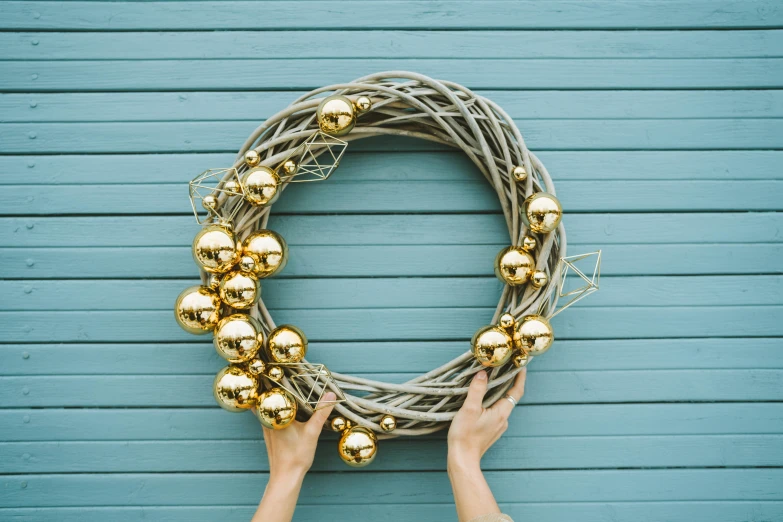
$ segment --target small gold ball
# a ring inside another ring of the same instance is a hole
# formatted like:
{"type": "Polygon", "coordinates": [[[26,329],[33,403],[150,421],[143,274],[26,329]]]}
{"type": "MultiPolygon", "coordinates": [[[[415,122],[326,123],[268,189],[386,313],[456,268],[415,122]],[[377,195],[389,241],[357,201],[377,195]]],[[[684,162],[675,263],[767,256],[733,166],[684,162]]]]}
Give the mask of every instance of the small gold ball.
{"type": "Polygon", "coordinates": [[[281,325],[273,330],[269,335],[267,344],[268,354],[270,360],[279,363],[296,363],[302,361],[306,355],[308,342],[306,337],[302,330],[295,326],[291,325],[281,325]]]}
{"type": "Polygon", "coordinates": [[[286,390],[282,388],[273,388],[260,394],[257,401],[257,415],[262,425],[267,428],[277,430],[285,428],[293,422],[296,416],[297,410],[297,403],[294,397],[286,390]]]}
{"type": "Polygon", "coordinates": [[[531,283],[534,288],[541,288],[547,284],[548,280],[548,275],[543,271],[537,270],[532,273],[531,283]]]}
{"type": "Polygon", "coordinates": [[[248,272],[254,272],[256,267],[256,263],[253,257],[247,255],[243,255],[238,262],[238,266],[241,271],[248,272]]]}
{"type": "Polygon", "coordinates": [[[516,181],[520,182],[525,181],[528,175],[526,170],[524,166],[514,166],[512,170],[512,175],[516,181]]]}
{"type": "Polygon", "coordinates": [[[261,159],[259,154],[256,150],[250,149],[245,154],[244,159],[246,164],[250,167],[254,167],[259,165],[261,159]]]}
{"type": "Polygon", "coordinates": [[[382,430],[386,432],[390,432],[397,428],[397,423],[396,418],[391,415],[387,414],[380,419],[379,424],[382,430]]]}
{"type": "Polygon", "coordinates": [[[220,356],[232,363],[239,363],[248,361],[254,358],[263,344],[263,330],[259,321],[249,315],[237,313],[223,318],[216,327],[213,342],[215,349],[220,356]]]}
{"type": "Polygon", "coordinates": [[[334,417],[331,421],[331,429],[336,432],[340,432],[347,428],[347,424],[346,419],[342,417],[338,416],[339,417],[334,417]]]}
{"type": "Polygon", "coordinates": [[[535,267],[535,262],[532,256],[526,251],[521,248],[512,246],[505,248],[498,253],[495,260],[495,275],[503,281],[512,286],[516,286],[524,284],[528,282],[535,267]]]}
{"type": "Polygon", "coordinates": [[[282,167],[283,173],[287,176],[292,176],[296,174],[298,170],[298,165],[293,159],[288,159],[283,163],[282,167]]]}
{"type": "Polygon", "coordinates": [[[516,323],[516,319],[512,314],[508,313],[503,313],[499,319],[498,325],[502,328],[507,329],[513,328],[516,323]]]}
{"type": "Polygon", "coordinates": [[[276,173],[267,167],[256,167],[245,172],[242,177],[242,185],[244,189],[244,197],[252,206],[263,206],[271,204],[276,200],[280,192],[278,189],[280,181],[276,173]]]}
{"type": "Polygon", "coordinates": [[[265,229],[254,231],[242,243],[242,254],[252,257],[255,262],[255,267],[254,272],[257,277],[262,278],[268,277],[277,273],[283,269],[287,263],[288,253],[288,247],[284,239],[278,234],[271,230],[265,229]]]}
{"type": "Polygon", "coordinates": [[[553,231],[557,228],[561,221],[563,213],[562,207],[558,199],[553,195],[544,192],[540,192],[532,195],[527,198],[523,205],[522,219],[528,227],[534,233],[548,233],[553,231]]]}
{"type": "Polygon", "coordinates": [[[377,453],[377,438],[373,432],[363,427],[353,427],[343,432],[338,445],[338,449],[340,456],[344,462],[353,467],[361,467],[370,464],[374,459],[377,453]]]}
{"type": "Polygon", "coordinates": [[[257,376],[263,375],[265,371],[266,367],[265,363],[259,359],[253,359],[247,363],[247,369],[250,374],[257,376]]]}
{"type": "Polygon", "coordinates": [[[525,353],[531,356],[537,356],[542,354],[548,350],[552,344],[554,337],[553,329],[550,324],[544,317],[536,315],[524,316],[522,321],[518,324],[518,330],[521,346],[525,353]]]}
{"type": "Polygon", "coordinates": [[[233,412],[237,412],[251,408],[255,403],[258,397],[258,381],[254,376],[237,366],[228,366],[219,371],[213,383],[213,394],[217,402],[222,408],[233,412]]]}
{"type": "Polygon", "coordinates": [[[206,210],[215,211],[219,208],[219,203],[218,198],[214,195],[210,194],[202,197],[202,205],[206,210]]]}
{"type": "Polygon", "coordinates": [[[194,260],[198,266],[207,272],[214,273],[222,273],[228,271],[236,262],[238,258],[237,244],[234,235],[228,228],[215,224],[204,226],[195,237],[192,246],[192,252],[194,260]]]}
{"type": "Polygon", "coordinates": [[[341,136],[346,134],[351,131],[355,124],[356,120],[356,114],[352,102],[344,96],[338,95],[334,95],[326,98],[320,103],[316,111],[317,120],[321,131],[332,136],[341,136]]]}
{"type": "Polygon", "coordinates": [[[477,331],[474,335],[471,341],[471,349],[473,354],[479,363],[486,367],[495,367],[500,366],[506,363],[512,355],[514,348],[514,343],[511,335],[502,328],[495,326],[485,326],[477,331]]]}
{"type": "Polygon", "coordinates": [[[515,367],[520,368],[525,366],[530,362],[530,357],[525,352],[516,354],[513,358],[512,361],[515,367]]]}
{"type": "Polygon", "coordinates": [[[276,382],[281,380],[284,376],[283,370],[278,366],[271,366],[267,368],[267,372],[266,374],[269,379],[276,382]]]}
{"type": "Polygon", "coordinates": [[[241,186],[237,180],[231,179],[233,180],[228,180],[225,184],[223,188],[226,192],[235,195],[241,194],[241,186]]]}
{"type": "Polygon", "coordinates": [[[371,99],[367,96],[361,96],[357,98],[355,104],[356,110],[361,114],[365,113],[371,109],[372,103],[371,99]]]}
{"type": "Polygon", "coordinates": [[[177,323],[186,331],[193,334],[203,334],[214,329],[220,320],[220,299],[214,290],[206,286],[192,286],[182,291],[176,299],[174,310],[177,323]]]}
{"type": "Polygon", "coordinates": [[[523,239],[522,248],[526,251],[531,252],[535,250],[537,243],[536,239],[534,237],[530,236],[525,236],[523,239]]]}
{"type": "Polygon", "coordinates": [[[207,273],[207,277],[206,286],[219,293],[220,278],[221,280],[220,274],[207,273]]]}
{"type": "Polygon", "coordinates": [[[222,300],[228,305],[234,308],[241,309],[245,309],[249,308],[256,303],[260,296],[261,290],[258,280],[252,272],[246,272],[239,270],[233,270],[226,274],[222,279],[220,283],[220,295],[222,300]]]}

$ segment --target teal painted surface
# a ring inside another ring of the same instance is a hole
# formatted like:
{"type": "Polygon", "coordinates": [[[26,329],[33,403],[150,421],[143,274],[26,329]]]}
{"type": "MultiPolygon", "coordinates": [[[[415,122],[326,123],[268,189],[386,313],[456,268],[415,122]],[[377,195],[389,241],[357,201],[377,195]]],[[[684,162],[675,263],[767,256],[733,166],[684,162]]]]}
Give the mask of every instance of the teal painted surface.
{"type": "MultiPolygon", "coordinates": [[[[170,306],[178,292],[197,278],[188,246],[195,232],[183,184],[204,168],[225,165],[254,126],[307,89],[381,70],[410,69],[463,83],[502,104],[551,172],[567,212],[570,252],[604,249],[602,291],[556,319],[557,346],[530,367],[529,390],[503,438],[483,459],[489,480],[503,508],[518,520],[766,522],[783,519],[783,135],[783,4],[776,0],[377,2],[318,0],[247,2],[0,2],[0,304],[0,521],[203,521],[248,519],[267,479],[268,466],[258,425],[250,415],[228,415],[213,404],[209,383],[221,363],[208,341],[186,335],[172,322],[170,306]]],[[[400,382],[461,353],[474,329],[489,319],[501,285],[492,275],[493,254],[508,240],[494,195],[463,156],[430,143],[382,140],[355,144],[329,182],[286,190],[269,223],[291,243],[291,258],[283,277],[263,283],[266,301],[277,319],[299,323],[312,339],[312,352],[331,368],[400,382]]],[[[301,498],[298,520],[453,520],[443,433],[414,440],[386,441],[371,469],[352,471],[337,461],[333,436],[326,434],[301,498]]]]}

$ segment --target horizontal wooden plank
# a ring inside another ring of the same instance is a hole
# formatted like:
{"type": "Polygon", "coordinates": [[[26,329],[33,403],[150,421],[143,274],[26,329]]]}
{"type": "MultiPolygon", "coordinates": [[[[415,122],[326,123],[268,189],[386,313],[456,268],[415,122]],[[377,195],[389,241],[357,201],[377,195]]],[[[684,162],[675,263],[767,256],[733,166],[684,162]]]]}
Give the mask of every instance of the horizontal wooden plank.
{"type": "MultiPolygon", "coordinates": [[[[0,122],[88,122],[111,121],[176,121],[245,120],[262,121],[280,110],[305,92],[277,91],[209,92],[128,92],[0,94],[0,122]]],[[[667,90],[557,91],[491,91],[481,90],[477,93],[497,102],[512,118],[543,119],[561,118],[582,119],[628,119],[745,118],[767,118],[783,116],[783,90],[667,90]]]]}
{"type": "MultiPolygon", "coordinates": [[[[535,29],[554,28],[734,28],[783,27],[783,17],[773,0],[718,1],[700,0],[679,0],[666,3],[666,8],[662,10],[660,3],[650,0],[619,4],[610,0],[595,0],[588,2],[573,0],[560,0],[541,3],[530,0],[512,3],[494,0],[480,3],[460,2],[446,9],[443,4],[433,1],[383,1],[383,16],[378,16],[377,11],[357,9],[354,4],[331,0],[309,2],[307,10],[292,2],[276,1],[264,2],[263,15],[266,20],[274,20],[274,28],[320,29],[415,28],[483,28],[535,29]]],[[[167,2],[90,2],[78,1],[55,4],[44,1],[10,1],[4,3],[4,15],[0,28],[18,30],[61,29],[100,30],[156,29],[259,29],[258,19],[247,14],[257,12],[258,6],[251,1],[167,2]]]]}
{"type": "MultiPolygon", "coordinates": [[[[669,339],[663,342],[654,339],[594,340],[558,340],[557,349],[536,360],[536,371],[642,370],[686,369],[783,369],[783,338],[755,338],[752,342],[741,344],[734,338],[699,338],[694,339],[669,339]]],[[[185,343],[130,343],[0,344],[0,375],[11,376],[36,375],[136,375],[211,374],[224,363],[213,349],[210,335],[204,338],[185,343]]],[[[382,341],[360,342],[311,342],[309,348],[310,357],[339,372],[381,373],[426,372],[458,356],[467,349],[463,341],[382,341]]]]}
{"type": "Polygon", "coordinates": [[[774,58],[654,59],[499,59],[486,62],[478,69],[473,60],[412,59],[395,58],[391,59],[339,59],[339,67],[324,67],[323,59],[281,60],[250,59],[246,60],[202,60],[0,61],[0,90],[8,92],[196,90],[267,90],[308,89],[357,79],[373,71],[392,71],[409,70],[437,78],[444,78],[473,88],[494,89],[647,89],[780,88],[783,84],[783,59],[774,58]]]}
{"type": "Polygon", "coordinates": [[[218,32],[150,32],[0,33],[0,46],[5,60],[142,59],[223,59],[274,58],[278,59],[335,58],[335,49],[341,49],[340,58],[451,58],[458,56],[465,59],[502,58],[676,58],[783,57],[783,30],[721,31],[588,31],[398,31],[253,31],[218,32]]]}
{"type": "MultiPolygon", "coordinates": [[[[498,502],[567,502],[727,500],[780,500],[783,496],[779,486],[783,473],[781,469],[752,469],[668,470],[615,470],[486,472],[487,480],[498,502]]],[[[194,505],[235,505],[239,501],[255,504],[268,477],[265,473],[173,474],[134,474],[18,475],[6,477],[0,495],[0,503],[5,507],[101,506],[194,505]]],[[[369,484],[383,483],[385,494],[372,498],[375,504],[421,504],[454,502],[446,473],[394,473],[363,470],[358,472],[347,470],[336,473],[314,473],[306,476],[299,501],[300,505],[339,504],[344,514],[347,502],[356,501],[355,492],[365,490],[369,484]]]]}

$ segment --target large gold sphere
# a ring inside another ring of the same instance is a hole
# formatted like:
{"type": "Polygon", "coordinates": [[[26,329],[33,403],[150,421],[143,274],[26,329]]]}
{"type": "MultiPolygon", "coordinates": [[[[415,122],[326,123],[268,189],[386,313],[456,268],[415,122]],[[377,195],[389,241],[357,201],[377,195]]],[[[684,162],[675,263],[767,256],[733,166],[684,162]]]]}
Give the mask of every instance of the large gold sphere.
{"type": "Polygon", "coordinates": [[[504,282],[512,286],[516,286],[524,284],[529,281],[535,266],[535,262],[532,256],[522,248],[511,246],[505,248],[498,253],[495,260],[495,275],[504,282]]]}
{"type": "Polygon", "coordinates": [[[219,288],[221,299],[228,305],[234,308],[241,309],[245,309],[249,308],[256,303],[261,293],[260,285],[256,276],[252,273],[239,270],[232,270],[225,275],[221,280],[219,288]]]}
{"type": "Polygon", "coordinates": [[[535,233],[548,233],[553,231],[557,228],[561,221],[563,212],[562,207],[558,199],[553,195],[543,192],[539,192],[528,197],[524,202],[522,216],[523,220],[530,230],[535,233]]]}
{"type": "Polygon", "coordinates": [[[192,249],[193,257],[197,265],[207,272],[214,273],[221,273],[229,270],[239,257],[236,240],[232,232],[224,226],[214,224],[203,227],[194,238],[192,249]]]}
{"type": "Polygon", "coordinates": [[[332,136],[340,136],[346,134],[351,131],[356,122],[356,115],[353,103],[346,97],[339,95],[334,95],[326,98],[320,103],[316,111],[317,120],[321,131],[332,136]]]}
{"type": "Polygon", "coordinates": [[[179,325],[186,331],[193,334],[203,334],[214,329],[220,318],[220,300],[216,292],[206,286],[192,286],[182,291],[176,299],[174,310],[176,319],[179,325]]]}
{"type": "Polygon", "coordinates": [[[382,430],[386,432],[390,432],[397,428],[397,421],[395,417],[386,413],[380,420],[379,424],[382,430]]]}
{"type": "Polygon", "coordinates": [[[257,277],[264,278],[272,275],[282,270],[286,266],[288,255],[288,248],[286,243],[282,236],[271,230],[266,229],[262,229],[254,232],[247,237],[242,243],[242,251],[243,255],[251,257],[255,262],[254,272],[257,277]]]}
{"type": "Polygon", "coordinates": [[[266,166],[261,166],[250,169],[243,174],[242,179],[242,185],[244,189],[244,197],[252,206],[262,206],[272,204],[280,194],[278,189],[280,180],[276,173],[266,166]]]}
{"type": "Polygon", "coordinates": [[[352,467],[361,467],[370,464],[374,459],[377,453],[377,439],[374,433],[366,428],[357,426],[346,430],[341,437],[338,444],[338,451],[342,460],[352,467]]]}
{"type": "Polygon", "coordinates": [[[474,335],[471,341],[471,346],[472,352],[480,364],[486,367],[495,367],[500,366],[507,362],[512,355],[514,350],[514,345],[512,337],[502,328],[498,326],[485,326],[477,331],[474,335]]]}
{"type": "Polygon", "coordinates": [[[536,315],[531,315],[524,317],[518,325],[518,330],[521,346],[525,353],[531,356],[537,356],[542,354],[549,349],[554,339],[554,335],[553,330],[550,324],[544,317],[536,315]]]}
{"type": "Polygon", "coordinates": [[[239,363],[249,361],[255,357],[259,350],[263,346],[264,336],[262,327],[259,321],[249,315],[237,313],[221,319],[215,330],[213,341],[214,346],[218,354],[231,363],[239,363]]]}
{"type": "Polygon", "coordinates": [[[257,403],[258,418],[263,426],[270,429],[283,429],[292,423],[295,419],[297,411],[297,403],[295,399],[289,392],[282,388],[273,388],[260,394],[257,403]]]}
{"type": "Polygon", "coordinates": [[[253,375],[241,368],[236,366],[229,366],[222,369],[217,375],[213,383],[213,394],[217,402],[222,408],[233,412],[237,412],[251,408],[256,402],[258,395],[258,381],[253,375]]]}
{"type": "Polygon", "coordinates": [[[268,337],[267,347],[269,358],[273,361],[279,363],[296,363],[302,361],[306,355],[308,342],[306,337],[302,330],[295,326],[291,325],[281,325],[273,330],[268,337]]]}

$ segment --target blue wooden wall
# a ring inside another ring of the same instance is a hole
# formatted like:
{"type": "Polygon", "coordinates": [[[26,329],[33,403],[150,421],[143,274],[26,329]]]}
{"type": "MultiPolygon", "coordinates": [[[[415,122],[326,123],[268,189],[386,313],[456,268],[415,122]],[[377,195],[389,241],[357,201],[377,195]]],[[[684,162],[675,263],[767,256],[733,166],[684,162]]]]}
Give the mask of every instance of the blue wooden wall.
{"type": "MultiPolygon", "coordinates": [[[[518,520],[739,522],[783,520],[783,181],[783,1],[773,0],[369,2],[327,1],[1,2],[0,7],[0,461],[0,520],[87,522],[247,520],[263,489],[268,468],[257,422],[249,415],[232,415],[215,407],[210,382],[221,363],[207,339],[188,336],[175,325],[170,308],[178,291],[197,280],[188,245],[195,233],[184,184],[204,168],[225,166],[253,127],[307,89],[382,70],[407,69],[466,84],[504,106],[552,173],[565,207],[571,253],[604,249],[602,291],[555,320],[558,342],[530,368],[528,392],[505,437],[485,456],[484,467],[500,504],[518,520]]],[[[352,146],[332,180],[287,189],[269,223],[291,243],[291,260],[283,276],[262,284],[274,317],[301,325],[312,339],[311,355],[336,370],[402,381],[463,352],[474,330],[489,320],[501,286],[492,275],[493,256],[506,240],[498,202],[465,157],[428,144],[382,140],[352,146]]],[[[298,520],[454,520],[441,435],[383,443],[372,467],[352,472],[337,460],[334,437],[324,439],[297,510],[298,520]]]]}

